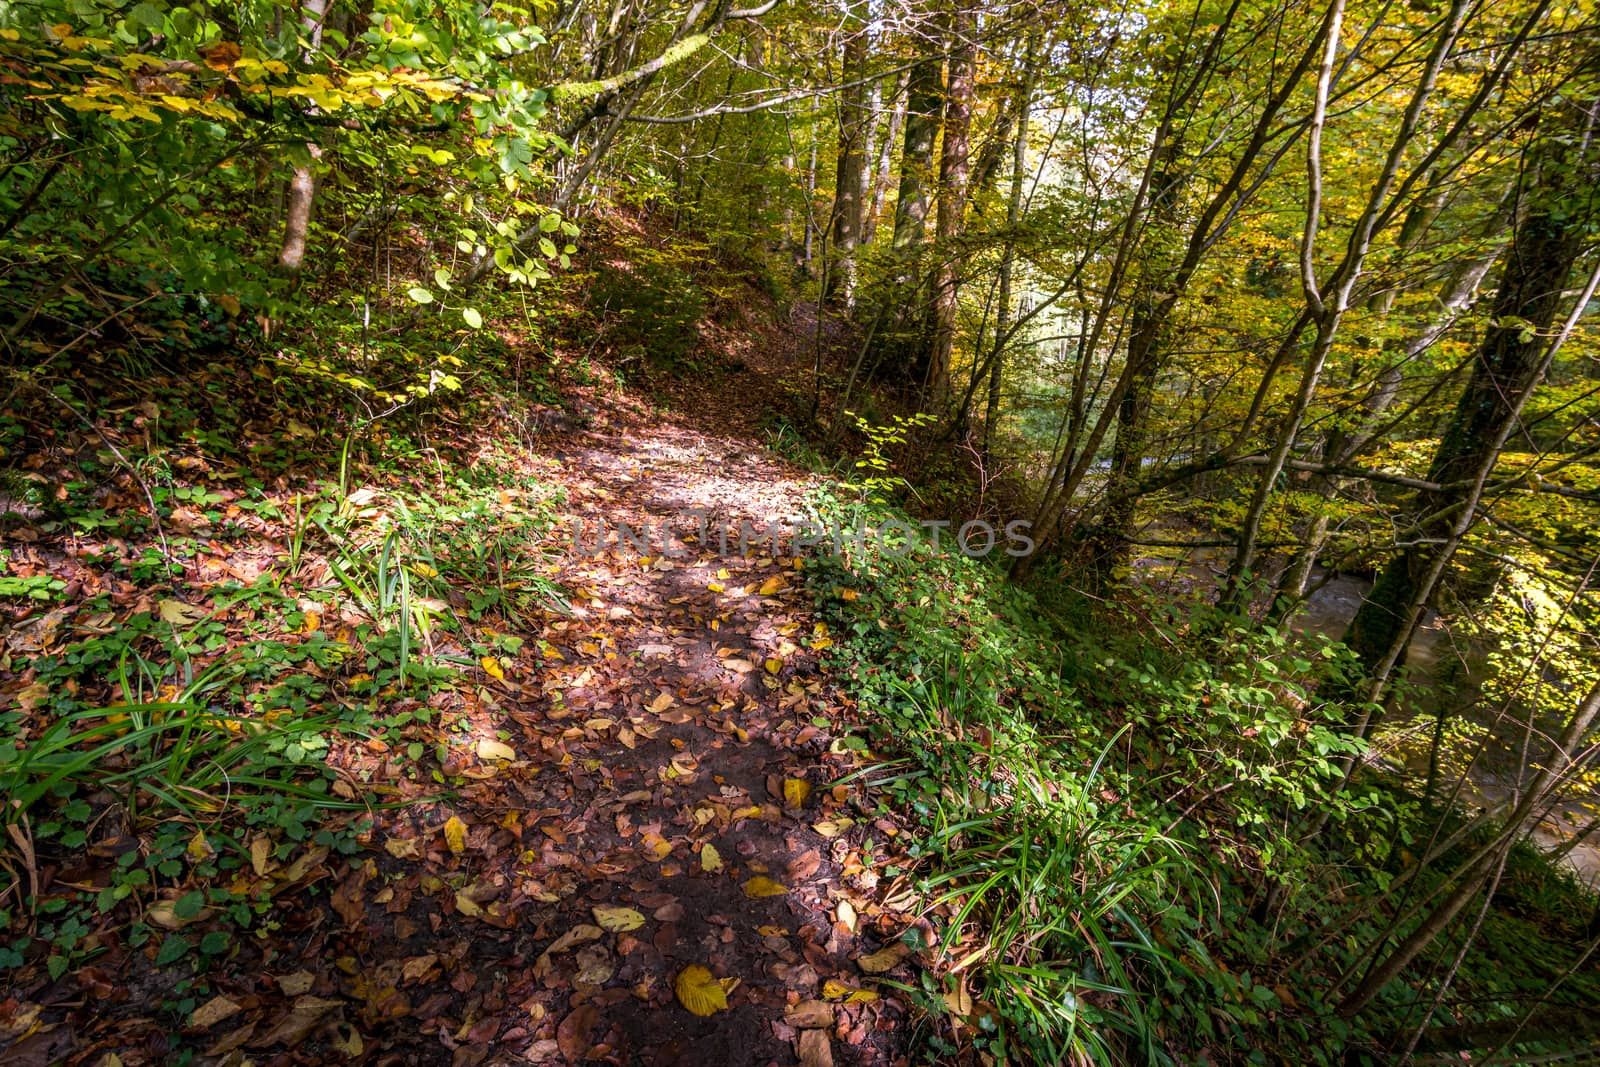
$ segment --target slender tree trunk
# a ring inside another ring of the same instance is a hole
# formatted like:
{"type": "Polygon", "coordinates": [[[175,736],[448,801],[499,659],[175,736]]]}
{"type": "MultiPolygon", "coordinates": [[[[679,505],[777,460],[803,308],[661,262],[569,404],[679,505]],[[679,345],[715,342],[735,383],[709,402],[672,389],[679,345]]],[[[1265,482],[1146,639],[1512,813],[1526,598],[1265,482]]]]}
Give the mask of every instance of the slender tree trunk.
{"type": "Polygon", "coordinates": [[[893,150],[900,137],[907,111],[906,97],[909,75],[903,72],[897,80],[890,101],[890,111],[886,121],[886,129],[878,144],[878,149],[870,183],[870,203],[867,208],[861,244],[870,244],[876,232],[891,182],[892,172],[893,150]]]}
{"type": "Polygon", "coordinates": [[[938,403],[948,392],[949,370],[955,332],[959,291],[959,259],[953,247],[964,226],[969,162],[969,140],[974,87],[974,48],[972,41],[975,19],[972,10],[959,0],[949,19],[949,55],[938,190],[936,236],[936,267],[923,393],[927,401],[938,403]]]}
{"type": "Polygon", "coordinates": [[[988,465],[995,429],[999,419],[1001,390],[1004,370],[1004,351],[1008,340],[1007,329],[1011,307],[1013,274],[1016,242],[1015,233],[1021,218],[1022,193],[1026,175],[1027,144],[1035,70],[1036,41],[1030,41],[1024,83],[1017,100],[1010,189],[1007,204],[1007,228],[1010,233],[999,269],[998,308],[995,331],[995,347],[990,359],[982,450],[984,465],[988,465]]]}
{"type": "MultiPolygon", "coordinates": [[[[308,141],[305,146],[309,159],[306,164],[294,167],[288,184],[285,210],[284,234],[278,258],[278,266],[287,273],[296,274],[302,269],[306,250],[315,192],[314,162],[322,156],[320,146],[308,141]]],[[[329,0],[301,0],[301,23],[306,42],[301,57],[302,63],[309,65],[320,47],[329,0]]]]}
{"type": "Polygon", "coordinates": [[[844,90],[839,101],[838,142],[834,197],[831,213],[831,259],[823,302],[830,303],[841,299],[847,309],[852,309],[855,301],[857,276],[856,256],[865,220],[866,143],[871,126],[871,117],[865,105],[866,93],[865,76],[868,46],[868,33],[861,16],[864,5],[859,3],[850,10],[846,23],[841,77],[844,83],[862,82],[844,90]]]}

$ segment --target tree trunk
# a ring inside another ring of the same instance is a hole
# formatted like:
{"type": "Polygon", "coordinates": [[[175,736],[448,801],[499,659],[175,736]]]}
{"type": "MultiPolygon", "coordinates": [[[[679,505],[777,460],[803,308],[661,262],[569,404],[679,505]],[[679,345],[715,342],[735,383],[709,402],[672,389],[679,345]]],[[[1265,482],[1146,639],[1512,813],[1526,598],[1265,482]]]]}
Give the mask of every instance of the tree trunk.
{"type": "Polygon", "coordinates": [[[865,214],[866,142],[872,119],[865,105],[866,95],[865,77],[869,34],[860,16],[863,5],[857,4],[850,12],[846,24],[841,78],[848,87],[842,91],[839,103],[838,142],[834,197],[831,215],[831,255],[823,301],[828,304],[841,299],[847,309],[854,306],[856,286],[856,253],[861,240],[865,214]]]}
{"type": "Polygon", "coordinates": [[[933,303],[924,373],[923,396],[936,404],[948,392],[948,377],[956,323],[959,289],[959,259],[953,245],[961,233],[965,214],[969,160],[969,141],[974,85],[974,48],[972,42],[975,20],[972,10],[959,1],[949,18],[949,58],[937,203],[936,248],[937,264],[935,269],[933,303]]]}
{"type": "Polygon", "coordinates": [[[1576,131],[1564,129],[1540,141],[1531,174],[1534,185],[1525,196],[1532,201],[1504,257],[1491,319],[1464,389],[1430,466],[1428,481],[1441,485],[1440,491],[1419,493],[1410,512],[1416,517],[1408,543],[1391,558],[1343,636],[1367,672],[1383,681],[1385,657],[1402,664],[1411,623],[1400,609],[1418,599],[1426,577],[1456,539],[1451,528],[1469,526],[1477,503],[1473,485],[1481,486],[1493,468],[1527,398],[1543,377],[1555,347],[1546,335],[1558,312],[1564,289],[1583,244],[1586,218],[1594,213],[1593,205],[1582,202],[1592,196],[1596,153],[1589,138],[1562,136],[1576,131]]]}
{"type": "MultiPolygon", "coordinates": [[[[278,258],[279,268],[290,274],[298,274],[303,265],[315,193],[315,177],[311,166],[321,155],[320,146],[308,141],[305,147],[310,158],[305,165],[295,167],[288,183],[285,213],[284,235],[278,258]]],[[[303,0],[301,7],[301,23],[306,43],[301,55],[302,64],[310,65],[320,46],[329,0],[303,0]]]]}

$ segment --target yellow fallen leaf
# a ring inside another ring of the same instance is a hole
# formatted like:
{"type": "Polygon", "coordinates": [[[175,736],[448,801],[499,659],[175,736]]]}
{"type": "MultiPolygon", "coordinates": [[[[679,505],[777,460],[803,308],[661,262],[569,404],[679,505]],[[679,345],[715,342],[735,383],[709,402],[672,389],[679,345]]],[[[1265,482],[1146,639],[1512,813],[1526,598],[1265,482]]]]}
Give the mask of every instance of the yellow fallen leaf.
{"type": "Polygon", "coordinates": [[[732,812],[732,817],[735,819],[754,817],[760,817],[761,813],[761,809],[759,805],[751,805],[739,808],[732,812]]]}
{"type": "Polygon", "coordinates": [[[461,819],[455,816],[451,816],[444,825],[443,831],[447,845],[452,853],[459,854],[465,851],[467,826],[461,819]]]}
{"type": "Polygon", "coordinates": [[[641,842],[649,856],[657,861],[663,860],[672,850],[672,845],[660,835],[652,831],[643,835],[641,842]]]}
{"type": "Polygon", "coordinates": [[[764,876],[757,876],[744,883],[743,889],[746,896],[753,899],[783,895],[787,893],[787,888],[781,884],[764,876]]]}
{"type": "Polygon", "coordinates": [[[725,591],[725,584],[718,582],[712,582],[707,584],[707,590],[717,593],[721,593],[725,591]]]}
{"type": "Polygon", "coordinates": [[[872,991],[855,988],[834,980],[828,980],[823,984],[822,994],[824,998],[831,1000],[842,1000],[846,1003],[865,1003],[878,999],[878,994],[872,991]]]}
{"type": "Polygon", "coordinates": [[[770,657],[765,660],[764,665],[766,671],[770,674],[776,675],[782,671],[785,662],[780,658],[776,657],[770,657]]]}
{"type": "Polygon", "coordinates": [[[783,793],[785,805],[792,809],[798,809],[802,807],[812,791],[811,784],[803,779],[790,778],[783,781],[783,793]]]}
{"type": "Polygon", "coordinates": [[[185,850],[190,859],[196,863],[205,861],[216,854],[214,849],[210,844],[202,831],[197,830],[189,842],[185,850]]]}
{"type": "Polygon", "coordinates": [[[669,693],[662,691],[658,695],[647,707],[650,712],[658,714],[669,709],[675,704],[675,700],[669,693]]]}
{"type": "Polygon", "coordinates": [[[903,942],[896,942],[878,951],[859,958],[856,964],[865,972],[871,974],[882,974],[892,969],[910,954],[910,947],[903,942]]]}
{"type": "Polygon", "coordinates": [[[837,921],[853,933],[856,929],[858,918],[856,911],[851,903],[847,900],[840,900],[835,911],[837,921]]]}
{"type": "Polygon", "coordinates": [[[637,910],[622,906],[599,905],[592,909],[596,922],[605,930],[613,932],[625,932],[637,929],[644,925],[645,917],[637,910]]]}
{"type": "Polygon", "coordinates": [[[517,754],[511,746],[497,740],[489,739],[480,739],[477,745],[477,754],[479,758],[486,761],[497,760],[510,761],[515,759],[517,754]]]}
{"type": "Polygon", "coordinates": [[[480,661],[481,666],[487,674],[498,680],[505,681],[505,674],[497,658],[490,656],[484,656],[480,661]]]}
{"type": "Polygon", "coordinates": [[[711,973],[706,967],[696,964],[684,968],[674,980],[674,991],[680,1004],[694,1015],[707,1017],[728,1008],[727,989],[711,973]]]}
{"type": "Polygon", "coordinates": [[[714,873],[722,870],[724,866],[720,853],[712,844],[708,843],[702,846],[700,857],[702,869],[709,873],[714,873]]]}
{"type": "Polygon", "coordinates": [[[773,595],[785,588],[786,584],[783,577],[775,576],[766,580],[759,588],[759,594],[765,596],[773,595]]]}
{"type": "Polygon", "coordinates": [[[853,589],[843,589],[840,594],[842,600],[849,601],[856,601],[859,597],[859,593],[853,589]]]}
{"type": "Polygon", "coordinates": [[[482,913],[482,908],[468,894],[466,890],[455,892],[455,906],[457,911],[468,917],[479,917],[482,913]]]}
{"type": "Polygon", "coordinates": [[[384,842],[384,849],[396,859],[415,859],[420,857],[418,842],[414,839],[406,839],[391,837],[384,842]]]}
{"type": "Polygon", "coordinates": [[[853,820],[843,817],[838,819],[823,820],[813,824],[813,829],[823,837],[830,840],[839,836],[853,824],[853,820]]]}

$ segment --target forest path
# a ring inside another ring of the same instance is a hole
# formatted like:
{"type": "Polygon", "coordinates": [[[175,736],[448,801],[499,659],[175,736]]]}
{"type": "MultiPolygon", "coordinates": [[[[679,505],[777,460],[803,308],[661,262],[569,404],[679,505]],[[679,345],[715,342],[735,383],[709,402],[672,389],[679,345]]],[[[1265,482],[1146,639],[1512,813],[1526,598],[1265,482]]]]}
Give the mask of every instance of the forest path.
{"type": "Polygon", "coordinates": [[[661,1065],[876,1064],[903,1061],[905,1007],[891,997],[851,996],[840,987],[871,989],[853,958],[872,952],[902,929],[878,904],[880,871],[863,854],[898,828],[877,818],[860,788],[828,787],[856,766],[857,752],[834,749],[855,711],[835,694],[817,660],[830,638],[811,616],[795,558],[766,544],[739,553],[739,522],[764,526],[802,512],[806,479],[741,436],[714,436],[655,418],[542,445],[559,467],[568,498],[558,581],[571,593],[571,617],[552,616],[526,638],[540,666],[534,678],[513,668],[504,680],[487,679],[482,704],[457,712],[474,734],[462,772],[471,780],[452,800],[382,816],[376,839],[399,841],[376,866],[349,876],[332,901],[349,922],[336,945],[312,947],[306,957],[359,959],[362,977],[335,976],[342,991],[366,1000],[365,1018],[394,1021],[383,1044],[403,1062],[468,1064],[594,1062],[661,1065]],[[693,964],[731,985],[727,1009],[699,1018],[677,1001],[673,980],[693,964]],[[649,550],[617,536],[617,523],[652,530],[649,550]],[[499,740],[515,758],[484,761],[499,740]],[[466,835],[450,842],[449,818],[461,820],[466,835]],[[673,533],[670,556],[660,553],[664,525],[673,533]],[[700,514],[709,514],[709,537],[699,537],[700,514]],[[595,552],[601,522],[608,530],[603,551],[595,552]]]}

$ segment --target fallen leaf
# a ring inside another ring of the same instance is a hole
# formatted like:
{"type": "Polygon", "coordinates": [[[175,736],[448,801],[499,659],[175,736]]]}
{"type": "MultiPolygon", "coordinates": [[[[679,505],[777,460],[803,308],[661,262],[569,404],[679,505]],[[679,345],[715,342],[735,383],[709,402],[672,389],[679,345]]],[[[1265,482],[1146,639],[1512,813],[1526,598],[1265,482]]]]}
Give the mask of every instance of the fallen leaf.
{"type": "Polygon", "coordinates": [[[175,599],[163,599],[159,604],[158,610],[162,619],[175,626],[185,624],[193,624],[205,620],[208,614],[204,609],[189,605],[175,599]]]}
{"type": "Polygon", "coordinates": [[[823,837],[830,840],[839,836],[853,824],[853,820],[846,818],[823,820],[813,824],[813,829],[823,837]]]}
{"type": "Polygon", "coordinates": [[[857,965],[865,972],[871,974],[881,974],[890,970],[911,954],[911,947],[903,942],[896,942],[876,952],[856,959],[857,965]]]}
{"type": "Polygon", "coordinates": [[[878,999],[879,995],[875,992],[850,986],[838,981],[830,979],[824,982],[821,995],[830,1000],[841,1000],[845,1003],[865,1003],[878,999]]]}
{"type": "Polygon", "coordinates": [[[503,669],[497,658],[492,656],[483,656],[480,661],[480,665],[487,674],[496,679],[501,681],[505,681],[505,674],[503,669]]]}
{"type": "Polygon", "coordinates": [[[446,843],[452,853],[459,854],[464,853],[466,846],[466,825],[459,817],[451,816],[445,824],[443,830],[446,843]]]}
{"type": "Polygon", "coordinates": [[[587,946],[577,954],[578,971],[574,981],[590,985],[604,985],[615,973],[615,963],[609,948],[603,944],[595,943],[587,946]]]}
{"type": "Polygon", "coordinates": [[[700,856],[702,869],[709,873],[717,873],[725,868],[720,854],[713,845],[707,843],[702,846],[700,856]]]}
{"type": "Polygon", "coordinates": [[[415,859],[420,857],[419,845],[416,839],[406,839],[391,837],[385,840],[384,849],[393,857],[399,859],[415,859]]]}
{"type": "Polygon", "coordinates": [[[784,1021],[798,1029],[830,1028],[834,1021],[834,1007],[824,1001],[813,999],[788,1006],[785,1010],[784,1021]]]}
{"type": "Polygon", "coordinates": [[[706,967],[696,964],[684,968],[674,980],[674,990],[679,1003],[694,1015],[707,1017],[728,1008],[727,991],[706,967]]]}
{"type": "Polygon", "coordinates": [[[821,860],[820,853],[815,849],[809,849],[789,862],[786,868],[786,874],[789,879],[796,882],[806,880],[816,873],[820,866],[821,860]]]}
{"type": "Polygon", "coordinates": [[[774,576],[763,582],[759,588],[759,595],[770,596],[775,594],[786,588],[786,584],[784,580],[781,576],[774,576]]]}
{"type": "Polygon", "coordinates": [[[613,932],[625,932],[635,930],[643,926],[646,920],[642,913],[632,908],[619,906],[599,905],[592,909],[595,919],[602,929],[613,932]]]}
{"type": "Polygon", "coordinates": [[[586,1057],[591,1045],[592,1032],[599,1019],[599,1009],[594,1003],[584,1003],[566,1016],[557,1029],[557,1042],[560,1050],[570,1063],[579,1063],[586,1057]]]}
{"type": "Polygon", "coordinates": [[[553,943],[545,951],[551,954],[559,953],[576,945],[595,940],[603,936],[603,931],[600,927],[589,924],[579,924],[570,929],[553,943]]]}
{"type": "Polygon", "coordinates": [[[307,995],[298,997],[289,1011],[269,1032],[249,1043],[251,1047],[262,1048],[277,1044],[298,1046],[318,1027],[327,1016],[342,1007],[341,1001],[307,995]]]}
{"type": "Polygon", "coordinates": [[[189,1020],[189,1026],[200,1029],[206,1029],[232,1016],[242,1010],[241,1006],[226,996],[220,995],[214,997],[192,1013],[189,1020]]]}
{"type": "Polygon", "coordinates": [[[641,837],[641,844],[647,855],[658,862],[664,859],[672,850],[672,845],[659,834],[654,832],[648,832],[641,837]]]}
{"type": "Polygon", "coordinates": [[[784,780],[782,789],[785,805],[792,809],[798,809],[802,807],[812,791],[810,783],[803,779],[789,778],[784,780]]]}
{"type": "Polygon", "coordinates": [[[818,1029],[802,1030],[795,1042],[796,1051],[802,1067],[833,1067],[834,1063],[831,1048],[831,1042],[826,1030],[818,1029]]]}
{"type": "Polygon", "coordinates": [[[477,744],[477,754],[480,759],[485,761],[496,760],[511,761],[516,759],[516,751],[510,746],[497,740],[489,739],[480,739],[477,744]]]}
{"type": "Polygon", "coordinates": [[[788,888],[765,876],[758,876],[748,880],[744,884],[743,889],[746,896],[753,899],[783,895],[788,892],[788,888]]]}
{"type": "Polygon", "coordinates": [[[775,657],[769,657],[764,662],[765,669],[769,674],[776,675],[782,671],[785,662],[781,658],[775,657]]]}
{"type": "Polygon", "coordinates": [[[308,992],[315,983],[315,976],[310,972],[303,970],[276,977],[276,983],[279,991],[288,996],[298,996],[308,992]]]}
{"type": "Polygon", "coordinates": [[[857,913],[852,904],[847,900],[840,900],[835,911],[837,921],[853,934],[856,930],[858,918],[857,913]]]}

